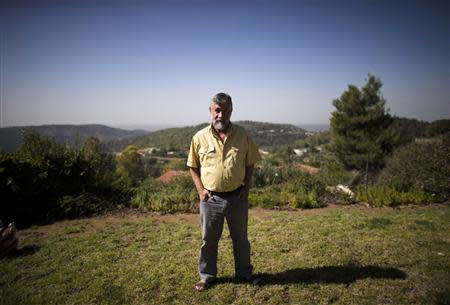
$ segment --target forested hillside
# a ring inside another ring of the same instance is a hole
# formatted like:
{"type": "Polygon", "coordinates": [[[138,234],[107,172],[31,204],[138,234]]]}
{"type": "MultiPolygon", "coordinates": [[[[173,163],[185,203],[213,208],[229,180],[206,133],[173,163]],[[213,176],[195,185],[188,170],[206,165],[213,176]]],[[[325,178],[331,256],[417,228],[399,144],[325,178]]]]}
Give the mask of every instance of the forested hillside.
{"type": "Polygon", "coordinates": [[[14,152],[19,147],[22,142],[23,134],[30,131],[34,131],[42,135],[45,135],[56,142],[61,144],[66,143],[73,147],[82,144],[89,136],[94,136],[103,142],[108,142],[114,140],[128,139],[146,134],[149,131],[141,130],[127,130],[109,127],[104,125],[94,124],[90,124],[88,125],[50,125],[32,126],[10,127],[0,128],[0,149],[1,149],[7,152],[14,152]]]}
{"type": "MultiPolygon", "coordinates": [[[[281,144],[286,144],[306,137],[306,132],[305,130],[290,124],[279,124],[262,122],[248,121],[236,121],[235,123],[245,128],[252,136],[258,146],[265,147],[281,144]]],[[[156,131],[141,137],[133,142],[129,141],[122,141],[122,143],[131,144],[140,148],[149,147],[157,147],[172,150],[179,150],[188,149],[190,144],[191,139],[194,134],[201,129],[207,126],[207,123],[203,123],[195,126],[172,128],[156,131]]]]}

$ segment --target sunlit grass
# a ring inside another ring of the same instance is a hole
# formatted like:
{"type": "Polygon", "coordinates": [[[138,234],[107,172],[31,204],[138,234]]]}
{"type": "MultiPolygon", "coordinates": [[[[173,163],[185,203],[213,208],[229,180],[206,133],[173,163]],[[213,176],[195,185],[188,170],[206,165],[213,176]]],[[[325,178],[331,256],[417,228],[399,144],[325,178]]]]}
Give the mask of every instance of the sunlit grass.
{"type": "Polygon", "coordinates": [[[437,206],[395,209],[368,209],[346,208],[300,212],[252,211],[249,228],[255,270],[266,282],[260,287],[235,282],[231,240],[226,228],[219,246],[219,283],[211,290],[201,293],[196,292],[193,287],[198,278],[197,263],[200,240],[200,231],[194,220],[198,215],[190,215],[131,217],[76,220],[46,227],[34,227],[18,232],[23,249],[15,254],[0,260],[0,304],[7,304],[356,304],[447,304],[450,300],[450,207],[443,205],[437,206]]]}

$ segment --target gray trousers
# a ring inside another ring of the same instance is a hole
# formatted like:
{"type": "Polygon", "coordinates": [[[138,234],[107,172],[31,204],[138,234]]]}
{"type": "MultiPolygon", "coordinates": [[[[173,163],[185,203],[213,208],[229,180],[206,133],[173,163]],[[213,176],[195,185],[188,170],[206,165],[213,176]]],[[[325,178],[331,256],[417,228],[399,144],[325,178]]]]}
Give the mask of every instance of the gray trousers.
{"type": "Polygon", "coordinates": [[[238,198],[239,192],[234,192],[230,194],[213,195],[206,201],[200,201],[200,214],[202,234],[202,243],[200,252],[199,267],[198,267],[201,280],[206,281],[215,281],[217,274],[217,266],[218,244],[223,230],[224,218],[226,218],[233,244],[233,250],[235,266],[235,276],[247,279],[251,277],[252,273],[252,267],[250,259],[250,244],[247,237],[248,213],[248,202],[238,198]]]}

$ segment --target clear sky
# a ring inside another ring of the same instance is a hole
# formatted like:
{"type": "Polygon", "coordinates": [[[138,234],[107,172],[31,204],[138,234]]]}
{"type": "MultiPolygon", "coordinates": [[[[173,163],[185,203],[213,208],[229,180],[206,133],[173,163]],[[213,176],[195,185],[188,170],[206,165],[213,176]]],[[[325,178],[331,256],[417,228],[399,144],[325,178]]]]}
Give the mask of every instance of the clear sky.
{"type": "Polygon", "coordinates": [[[110,125],[192,125],[209,120],[208,107],[210,99],[217,92],[227,92],[234,98],[233,120],[251,120],[298,124],[327,123],[333,109],[332,100],[339,97],[349,84],[363,86],[369,73],[381,78],[384,84],[382,91],[391,114],[430,121],[449,117],[450,26],[448,1],[426,0],[399,0],[393,1],[351,0],[245,1],[34,1],[7,0],[0,3],[1,80],[1,126],[98,123],[110,125]]]}

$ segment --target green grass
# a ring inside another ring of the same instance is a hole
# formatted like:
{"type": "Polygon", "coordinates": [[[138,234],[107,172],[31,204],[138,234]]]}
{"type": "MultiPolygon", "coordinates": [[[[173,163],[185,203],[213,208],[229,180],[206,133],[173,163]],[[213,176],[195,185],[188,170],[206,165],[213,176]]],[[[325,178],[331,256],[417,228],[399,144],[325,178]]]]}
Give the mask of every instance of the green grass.
{"type": "Polygon", "coordinates": [[[450,208],[447,204],[422,207],[366,209],[354,207],[346,207],[293,212],[266,211],[256,210],[251,211],[249,230],[255,270],[266,282],[263,286],[254,286],[234,282],[232,245],[226,228],[219,246],[219,283],[212,289],[198,294],[193,287],[198,278],[197,263],[201,232],[196,224],[197,215],[182,214],[165,216],[151,215],[134,217],[134,215],[77,220],[21,230],[18,235],[23,249],[14,254],[0,260],[0,304],[312,304],[450,304],[450,208]]]}

